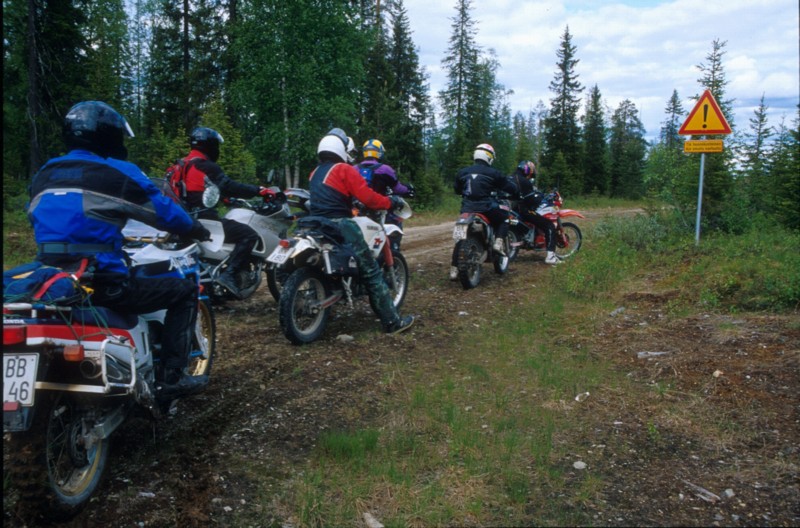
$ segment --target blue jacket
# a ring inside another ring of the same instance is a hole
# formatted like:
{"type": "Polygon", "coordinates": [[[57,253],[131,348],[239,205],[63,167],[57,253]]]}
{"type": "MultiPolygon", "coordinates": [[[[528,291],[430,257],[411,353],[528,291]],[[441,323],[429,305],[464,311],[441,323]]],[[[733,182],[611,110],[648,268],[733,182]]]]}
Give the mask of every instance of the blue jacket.
{"type": "Polygon", "coordinates": [[[67,155],[49,160],[33,178],[29,189],[31,201],[28,207],[28,216],[33,226],[36,241],[39,246],[38,260],[47,261],[69,260],[88,255],[96,256],[98,272],[128,274],[128,263],[122,248],[123,237],[122,230],[128,219],[135,219],[162,230],[182,234],[190,233],[194,221],[182,208],[162,193],[135,164],[111,158],[103,158],[85,150],[72,150],[67,155]]]}

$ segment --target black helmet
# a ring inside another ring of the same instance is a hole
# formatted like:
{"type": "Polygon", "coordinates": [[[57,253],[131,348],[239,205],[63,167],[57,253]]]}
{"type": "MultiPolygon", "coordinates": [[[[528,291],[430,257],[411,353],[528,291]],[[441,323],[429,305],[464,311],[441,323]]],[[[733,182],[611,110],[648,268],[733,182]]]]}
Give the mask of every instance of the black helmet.
{"type": "Polygon", "coordinates": [[[216,162],[219,157],[220,144],[224,142],[223,137],[216,131],[210,128],[204,127],[196,127],[189,136],[189,143],[192,148],[200,151],[207,155],[211,161],[216,162]]]}
{"type": "Polygon", "coordinates": [[[68,149],[85,149],[104,157],[112,157],[123,160],[127,159],[127,150],[124,146],[124,137],[134,137],[133,132],[125,118],[109,105],[99,101],[86,101],[74,105],[66,114],[63,130],[63,137],[68,149]]]}

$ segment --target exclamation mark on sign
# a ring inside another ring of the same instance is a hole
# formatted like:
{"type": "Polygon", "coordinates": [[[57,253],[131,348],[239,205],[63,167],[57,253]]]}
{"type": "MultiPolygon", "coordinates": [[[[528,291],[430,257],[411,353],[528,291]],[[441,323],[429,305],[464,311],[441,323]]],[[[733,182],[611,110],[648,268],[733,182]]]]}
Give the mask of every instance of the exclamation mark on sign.
{"type": "Polygon", "coordinates": [[[708,125],[707,124],[707,120],[709,104],[704,104],[703,108],[704,118],[703,117],[704,122],[702,126],[703,129],[706,129],[708,125]]]}

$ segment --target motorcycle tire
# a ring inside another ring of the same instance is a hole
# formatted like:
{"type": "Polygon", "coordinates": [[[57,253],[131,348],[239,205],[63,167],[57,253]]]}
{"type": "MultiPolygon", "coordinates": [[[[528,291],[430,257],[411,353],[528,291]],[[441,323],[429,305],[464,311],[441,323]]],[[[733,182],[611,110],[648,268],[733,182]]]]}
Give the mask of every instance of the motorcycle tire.
{"type": "Polygon", "coordinates": [[[507,236],[508,246],[508,259],[509,263],[515,261],[519,255],[520,250],[521,246],[519,245],[522,241],[521,237],[515,229],[510,229],[507,236]]]}
{"type": "Polygon", "coordinates": [[[197,320],[195,330],[192,341],[192,347],[187,368],[188,373],[193,376],[209,375],[216,353],[216,326],[215,317],[212,305],[208,300],[202,299],[199,304],[197,320]]]}
{"type": "Polygon", "coordinates": [[[18,514],[38,525],[41,519],[53,521],[64,521],[75,517],[86,505],[102,481],[107,461],[110,444],[109,437],[98,441],[88,452],[79,440],[83,417],[95,413],[97,409],[82,409],[78,399],[63,392],[39,391],[32,424],[29,431],[11,434],[7,447],[12,459],[8,469],[19,492],[18,514]]]}
{"type": "Polygon", "coordinates": [[[508,272],[509,265],[510,261],[510,257],[506,255],[499,254],[495,254],[493,258],[493,263],[494,269],[496,274],[502,275],[508,272]]]}
{"type": "Polygon", "coordinates": [[[458,277],[461,284],[464,289],[471,289],[476,287],[480,282],[482,263],[481,257],[485,250],[482,245],[473,235],[462,241],[461,241],[457,257],[458,277]]]}
{"type": "Polygon", "coordinates": [[[562,228],[564,235],[564,241],[557,235],[555,254],[562,260],[575,254],[580,248],[582,244],[582,234],[578,226],[570,222],[566,222],[562,224],[562,228]]]}
{"type": "Polygon", "coordinates": [[[291,273],[284,268],[271,263],[266,270],[267,278],[267,283],[270,293],[277,303],[280,299],[280,297],[283,286],[291,273]]]}
{"type": "Polygon", "coordinates": [[[330,307],[322,309],[314,309],[313,303],[321,301],[330,296],[330,289],[327,279],[317,270],[302,266],[291,274],[284,285],[279,299],[279,323],[284,334],[291,343],[298,345],[310,343],[319,338],[324,331],[329,317],[330,307]]]}
{"type": "MultiPolygon", "coordinates": [[[[386,284],[395,307],[399,309],[403,303],[408,290],[409,278],[410,277],[407,263],[403,255],[400,253],[393,252],[395,287],[393,287],[390,271],[386,265],[382,266],[383,277],[386,284]]],[[[370,305],[374,313],[379,316],[378,311],[370,299],[370,305]]]]}

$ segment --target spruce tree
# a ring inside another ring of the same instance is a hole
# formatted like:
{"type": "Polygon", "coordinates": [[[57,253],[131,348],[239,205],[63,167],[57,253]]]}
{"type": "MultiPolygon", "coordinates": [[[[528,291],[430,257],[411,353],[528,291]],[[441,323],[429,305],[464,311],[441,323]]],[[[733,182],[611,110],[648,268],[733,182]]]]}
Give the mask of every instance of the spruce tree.
{"type": "Polygon", "coordinates": [[[633,103],[627,99],[622,101],[612,116],[612,123],[610,145],[610,194],[615,197],[634,198],[640,197],[643,192],[644,161],[646,152],[645,131],[638,115],[638,111],[633,103]]]}
{"type": "Polygon", "coordinates": [[[578,124],[578,112],[580,108],[580,94],[583,88],[574,69],[579,61],[576,57],[576,48],[572,43],[572,36],[567,25],[563,34],[560,46],[556,53],[558,58],[556,75],[550,84],[550,89],[555,95],[551,102],[549,115],[545,122],[545,150],[542,162],[545,179],[551,185],[558,181],[565,192],[578,194],[583,190],[583,175],[581,155],[580,132],[578,124]],[[567,171],[557,175],[555,161],[558,153],[562,155],[567,171]]]}
{"type": "Polygon", "coordinates": [[[584,157],[583,193],[596,192],[605,195],[608,191],[608,180],[606,160],[607,156],[607,146],[604,110],[601,94],[596,84],[590,91],[588,100],[583,133],[584,157]]]}

